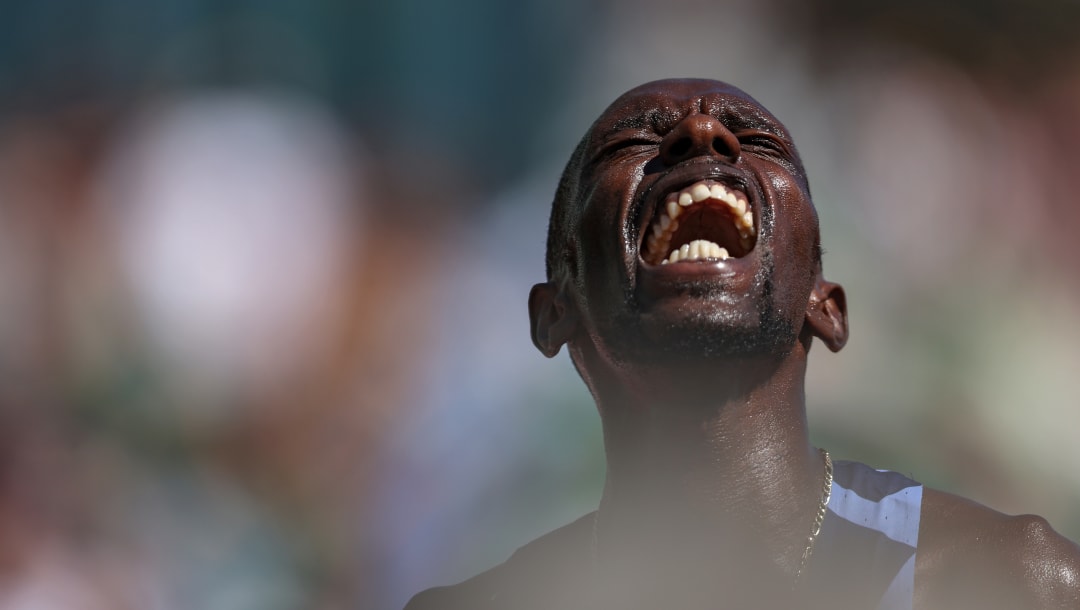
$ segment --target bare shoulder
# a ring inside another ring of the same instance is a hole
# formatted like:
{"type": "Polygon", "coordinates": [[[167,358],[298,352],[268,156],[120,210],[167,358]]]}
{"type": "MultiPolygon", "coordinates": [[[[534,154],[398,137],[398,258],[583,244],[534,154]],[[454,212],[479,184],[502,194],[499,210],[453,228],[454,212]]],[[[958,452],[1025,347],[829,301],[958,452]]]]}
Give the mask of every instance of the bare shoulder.
{"type": "Polygon", "coordinates": [[[497,607],[498,597],[497,582],[505,564],[501,565],[455,585],[434,587],[418,593],[409,601],[403,610],[481,610],[491,607],[497,607]]]}
{"type": "Polygon", "coordinates": [[[1009,516],[958,496],[926,488],[924,494],[916,569],[916,608],[1080,608],[1080,547],[1057,533],[1043,518],[1032,515],[1009,516]]]}
{"type": "Polygon", "coordinates": [[[542,607],[569,608],[580,606],[576,597],[582,591],[582,580],[589,573],[585,566],[591,559],[591,540],[593,513],[589,513],[576,521],[546,534],[518,549],[507,561],[456,585],[431,588],[416,595],[408,603],[404,610],[499,610],[510,608],[525,610],[542,607]]]}

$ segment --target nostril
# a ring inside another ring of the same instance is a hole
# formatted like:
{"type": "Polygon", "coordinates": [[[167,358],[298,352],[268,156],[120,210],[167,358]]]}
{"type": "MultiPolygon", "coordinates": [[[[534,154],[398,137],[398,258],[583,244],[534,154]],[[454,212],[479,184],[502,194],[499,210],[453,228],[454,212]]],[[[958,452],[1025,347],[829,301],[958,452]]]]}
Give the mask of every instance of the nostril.
{"type": "Polygon", "coordinates": [[[669,154],[675,157],[681,157],[687,153],[688,153],[692,145],[690,139],[685,137],[679,139],[670,146],[669,150],[669,154]]]}
{"type": "Polygon", "coordinates": [[[715,137],[712,142],[712,146],[715,151],[719,153],[727,155],[731,153],[730,147],[724,139],[720,137],[715,137]]]}

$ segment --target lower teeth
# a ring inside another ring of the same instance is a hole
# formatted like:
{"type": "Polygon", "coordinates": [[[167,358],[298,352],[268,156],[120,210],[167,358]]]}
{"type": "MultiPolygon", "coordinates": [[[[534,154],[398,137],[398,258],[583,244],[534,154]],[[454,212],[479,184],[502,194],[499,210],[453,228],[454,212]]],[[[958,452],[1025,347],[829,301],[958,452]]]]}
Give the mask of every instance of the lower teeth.
{"type": "Polygon", "coordinates": [[[661,261],[661,264],[673,263],[675,262],[714,259],[725,260],[731,257],[726,249],[713,242],[705,240],[695,240],[671,252],[666,260],[661,261]]]}

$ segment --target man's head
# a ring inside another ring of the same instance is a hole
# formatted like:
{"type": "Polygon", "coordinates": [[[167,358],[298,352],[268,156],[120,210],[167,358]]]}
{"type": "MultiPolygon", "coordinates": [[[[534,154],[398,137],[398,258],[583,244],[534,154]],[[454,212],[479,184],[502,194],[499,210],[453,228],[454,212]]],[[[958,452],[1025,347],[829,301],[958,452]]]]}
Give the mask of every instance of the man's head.
{"type": "Polygon", "coordinates": [[[744,92],[724,83],[705,80],[667,80],[645,84],[624,94],[605,110],[582,139],[565,170],[553,205],[548,241],[548,282],[534,286],[530,301],[534,343],[547,355],[554,355],[563,343],[586,343],[609,362],[675,362],[692,359],[785,354],[815,334],[834,350],[843,346],[847,331],[842,288],[822,279],[818,225],[802,164],[784,125],[744,92]]]}

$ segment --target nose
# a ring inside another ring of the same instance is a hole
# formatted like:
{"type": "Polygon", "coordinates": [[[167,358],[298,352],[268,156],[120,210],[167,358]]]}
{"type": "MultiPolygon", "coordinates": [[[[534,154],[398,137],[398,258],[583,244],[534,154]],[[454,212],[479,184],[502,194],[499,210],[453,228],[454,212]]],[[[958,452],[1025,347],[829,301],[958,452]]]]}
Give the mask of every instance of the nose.
{"type": "Polygon", "coordinates": [[[741,151],[737,138],[715,117],[704,114],[692,114],[678,123],[674,129],[664,136],[660,148],[660,158],[668,166],[699,156],[718,156],[733,163],[738,160],[741,151]]]}

